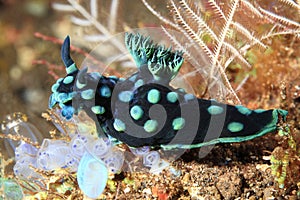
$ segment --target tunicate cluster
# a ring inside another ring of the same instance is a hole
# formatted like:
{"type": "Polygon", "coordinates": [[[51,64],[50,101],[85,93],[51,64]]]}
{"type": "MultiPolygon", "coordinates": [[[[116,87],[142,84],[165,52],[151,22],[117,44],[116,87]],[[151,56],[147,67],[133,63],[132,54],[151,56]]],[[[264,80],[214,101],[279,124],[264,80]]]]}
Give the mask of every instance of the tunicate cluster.
{"type": "Polygon", "coordinates": [[[159,174],[161,171],[169,166],[169,163],[160,158],[160,154],[156,151],[150,151],[150,147],[146,146],[138,148],[130,148],[131,152],[135,155],[143,158],[143,165],[150,168],[150,173],[157,174],[159,174]]]}
{"type": "Polygon", "coordinates": [[[14,171],[17,176],[24,177],[28,177],[29,174],[34,175],[30,172],[32,172],[28,166],[30,165],[36,168],[44,170],[49,171],[61,168],[67,169],[71,172],[76,172],[81,159],[84,154],[88,153],[98,159],[103,161],[110,172],[115,173],[121,170],[124,160],[124,156],[122,152],[113,147],[108,139],[96,138],[87,135],[75,134],[69,143],[63,140],[44,139],[44,140],[40,148],[38,149],[31,145],[23,142],[17,147],[15,151],[16,163],[14,167],[14,171]]]}
{"type": "Polygon", "coordinates": [[[15,150],[16,163],[14,167],[14,174],[20,178],[30,180],[40,180],[44,178],[33,169],[37,168],[46,171],[50,171],[60,169],[66,169],[71,172],[77,172],[77,178],[79,186],[84,193],[86,195],[91,198],[96,198],[104,191],[108,177],[108,172],[115,173],[119,172],[123,166],[124,158],[124,154],[111,144],[110,140],[106,138],[96,138],[90,135],[79,134],[75,134],[68,143],[64,140],[44,139],[42,144],[39,149],[29,144],[22,142],[15,150]]]}

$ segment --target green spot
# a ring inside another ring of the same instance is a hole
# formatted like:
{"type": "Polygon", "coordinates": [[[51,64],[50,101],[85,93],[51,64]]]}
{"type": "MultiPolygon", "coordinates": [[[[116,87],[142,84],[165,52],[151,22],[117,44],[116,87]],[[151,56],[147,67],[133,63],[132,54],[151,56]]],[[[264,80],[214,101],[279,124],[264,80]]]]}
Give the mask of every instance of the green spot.
{"type": "Polygon", "coordinates": [[[175,118],[172,123],[173,129],[175,130],[179,130],[183,128],[185,124],[185,119],[181,117],[177,117],[179,118],[175,118]]]}
{"type": "Polygon", "coordinates": [[[156,89],[151,89],[148,93],[147,98],[148,102],[155,104],[156,103],[160,100],[160,92],[156,89]]]}
{"type": "Polygon", "coordinates": [[[181,88],[179,88],[178,91],[184,93],[185,93],[185,89],[181,88]]]}
{"type": "Polygon", "coordinates": [[[130,115],[131,115],[133,119],[137,120],[141,118],[142,117],[144,112],[143,111],[141,107],[136,105],[132,107],[130,111],[130,115]]]}
{"type": "Polygon", "coordinates": [[[105,108],[101,106],[93,106],[91,109],[93,113],[98,114],[103,114],[105,112],[105,108]]]}
{"type": "Polygon", "coordinates": [[[252,111],[252,110],[249,109],[241,105],[236,105],[238,106],[235,106],[240,113],[246,115],[250,115],[252,111]]]}
{"type": "Polygon", "coordinates": [[[90,100],[90,99],[94,98],[94,90],[90,89],[88,89],[81,92],[81,97],[86,100],[90,100]]]}
{"type": "Polygon", "coordinates": [[[118,77],[116,76],[109,76],[109,78],[113,79],[118,80],[118,77]]]}
{"type": "Polygon", "coordinates": [[[108,98],[111,96],[111,91],[109,87],[107,86],[103,86],[100,88],[100,92],[101,96],[108,98]]]}
{"type": "Polygon", "coordinates": [[[119,132],[125,131],[126,127],[126,125],[121,120],[117,119],[116,118],[113,124],[113,125],[116,131],[117,130],[119,132]]]}
{"type": "Polygon", "coordinates": [[[129,78],[129,79],[131,82],[135,82],[137,75],[134,75],[129,78]]]}
{"type": "Polygon", "coordinates": [[[127,102],[129,102],[132,98],[132,91],[123,91],[121,92],[120,92],[118,96],[119,100],[126,103],[127,102]]]}
{"type": "Polygon", "coordinates": [[[221,107],[216,105],[212,105],[207,109],[210,114],[213,115],[217,115],[223,113],[224,109],[221,107]]]}
{"type": "Polygon", "coordinates": [[[79,89],[81,89],[87,85],[79,82],[81,81],[77,80],[76,83],[76,87],[79,89]]]}
{"type": "Polygon", "coordinates": [[[74,78],[73,76],[68,76],[64,78],[63,81],[64,84],[69,84],[73,82],[74,78]]]}
{"type": "Polygon", "coordinates": [[[261,109],[257,109],[253,111],[257,113],[261,113],[267,110],[261,109]]]}
{"type": "Polygon", "coordinates": [[[193,100],[195,97],[193,94],[185,94],[184,97],[185,101],[193,100]]]}
{"type": "Polygon", "coordinates": [[[145,82],[141,79],[140,79],[136,81],[134,85],[136,88],[137,88],[143,85],[144,83],[145,82]]]}
{"type": "Polygon", "coordinates": [[[67,67],[66,70],[67,74],[73,73],[74,72],[78,70],[78,69],[75,63],[73,63],[73,64],[67,67]]]}
{"type": "Polygon", "coordinates": [[[144,129],[145,131],[150,133],[156,131],[158,127],[158,122],[155,120],[147,120],[144,125],[144,129]]]}
{"type": "Polygon", "coordinates": [[[56,100],[59,102],[65,102],[66,99],[68,99],[68,94],[66,93],[56,93],[56,100]]]}
{"type": "Polygon", "coordinates": [[[237,122],[232,122],[230,123],[229,123],[227,127],[229,131],[233,132],[237,132],[241,131],[244,127],[245,126],[241,123],[237,122]]]}
{"type": "Polygon", "coordinates": [[[60,84],[56,83],[52,85],[51,90],[52,92],[56,92],[60,84]]]}
{"type": "Polygon", "coordinates": [[[178,99],[178,94],[175,92],[169,92],[167,95],[167,100],[172,103],[175,103],[178,99]]]}

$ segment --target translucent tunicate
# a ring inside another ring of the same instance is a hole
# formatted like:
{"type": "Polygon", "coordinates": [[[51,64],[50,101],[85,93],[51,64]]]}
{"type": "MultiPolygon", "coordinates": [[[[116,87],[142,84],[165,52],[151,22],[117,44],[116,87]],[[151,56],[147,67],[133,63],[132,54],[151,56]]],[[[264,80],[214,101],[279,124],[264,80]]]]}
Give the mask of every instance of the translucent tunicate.
{"type": "MultiPolygon", "coordinates": [[[[41,143],[43,139],[43,137],[39,130],[33,125],[31,123],[27,122],[27,116],[19,112],[6,116],[6,119],[2,122],[1,127],[2,132],[7,135],[11,135],[13,137],[19,138],[23,137],[28,138],[33,142],[41,143]]],[[[5,139],[5,144],[6,150],[8,153],[10,157],[14,157],[14,154],[16,147],[20,145],[20,140],[18,141],[14,141],[10,139],[5,139]]]]}
{"type": "Polygon", "coordinates": [[[119,172],[121,169],[123,165],[124,161],[124,156],[123,152],[119,151],[113,151],[107,155],[104,159],[104,162],[107,167],[108,168],[110,172],[115,173],[119,172]]]}
{"type": "Polygon", "coordinates": [[[15,159],[18,160],[23,157],[25,156],[34,157],[37,155],[38,149],[30,144],[26,143],[22,141],[21,142],[20,144],[17,148],[16,146],[15,153],[15,159]]]}
{"type": "Polygon", "coordinates": [[[79,187],[83,192],[84,194],[90,198],[96,199],[103,191],[106,186],[107,181],[108,177],[108,171],[104,163],[99,159],[86,152],[81,159],[78,168],[77,175],[77,179],[79,187]]]}
{"type": "Polygon", "coordinates": [[[30,180],[31,179],[41,179],[42,177],[38,173],[34,171],[34,168],[36,168],[36,160],[34,157],[30,157],[27,156],[20,158],[16,163],[13,168],[14,174],[18,177],[22,179],[30,180]]]}
{"type": "Polygon", "coordinates": [[[110,140],[105,140],[101,138],[99,138],[97,139],[91,143],[92,144],[88,146],[88,149],[91,154],[96,156],[100,158],[104,158],[106,154],[107,154],[111,147],[111,146],[110,142],[106,142],[110,140]]]}
{"type": "Polygon", "coordinates": [[[150,150],[150,147],[148,146],[142,146],[144,147],[134,148],[130,148],[131,151],[134,155],[139,156],[143,156],[147,154],[150,150]]]}
{"type": "Polygon", "coordinates": [[[143,164],[147,167],[151,167],[157,164],[160,160],[160,156],[158,152],[156,151],[152,151],[148,153],[149,154],[144,155],[143,160],[143,164]]]}
{"type": "Polygon", "coordinates": [[[80,159],[74,155],[70,153],[66,155],[65,160],[65,165],[68,167],[69,171],[74,172],[76,172],[77,171],[80,159]]]}
{"type": "Polygon", "coordinates": [[[76,134],[72,139],[69,145],[70,145],[71,152],[75,155],[81,158],[86,151],[88,146],[92,144],[93,138],[90,136],[83,135],[79,134],[76,134]]]}
{"type": "Polygon", "coordinates": [[[160,159],[159,162],[158,162],[151,166],[150,170],[149,172],[153,174],[158,174],[160,173],[170,165],[169,162],[166,161],[162,159],[160,159]]]}
{"type": "Polygon", "coordinates": [[[65,165],[65,156],[70,152],[69,147],[67,143],[61,140],[55,140],[45,139],[38,153],[37,158],[37,164],[38,168],[40,168],[44,170],[52,170],[64,167],[65,165]]]}

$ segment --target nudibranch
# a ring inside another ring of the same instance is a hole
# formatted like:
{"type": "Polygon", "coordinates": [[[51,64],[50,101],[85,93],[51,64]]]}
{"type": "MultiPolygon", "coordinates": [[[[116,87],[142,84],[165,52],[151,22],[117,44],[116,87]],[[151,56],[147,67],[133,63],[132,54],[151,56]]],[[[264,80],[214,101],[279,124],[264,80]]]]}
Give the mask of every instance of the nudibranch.
{"type": "Polygon", "coordinates": [[[170,81],[176,76],[183,62],[183,52],[175,51],[153,42],[149,37],[145,37],[139,34],[125,33],[125,44],[137,66],[138,71],[127,79],[118,78],[113,76],[107,77],[95,72],[88,73],[86,68],[79,70],[70,56],[70,38],[66,38],[62,46],[61,54],[66,70],[67,75],[59,80],[52,87],[52,94],[49,100],[49,107],[53,108],[56,104],[62,109],[61,114],[67,119],[71,119],[73,115],[82,109],[96,122],[99,135],[108,135],[132,147],[140,147],[144,146],[159,147],[166,149],[181,148],[186,149],[219,143],[226,143],[246,141],[276,130],[279,119],[285,120],[288,111],[279,109],[267,110],[260,109],[252,110],[240,105],[229,105],[212,100],[201,99],[179,88],[175,89],[170,85],[170,81]]]}

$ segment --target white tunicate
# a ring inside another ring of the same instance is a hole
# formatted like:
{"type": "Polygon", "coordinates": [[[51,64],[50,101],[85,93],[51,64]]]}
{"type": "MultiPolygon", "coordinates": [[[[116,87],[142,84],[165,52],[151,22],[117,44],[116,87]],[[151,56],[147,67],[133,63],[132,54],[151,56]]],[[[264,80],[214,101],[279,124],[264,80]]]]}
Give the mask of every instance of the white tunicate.
{"type": "Polygon", "coordinates": [[[153,174],[158,174],[162,172],[162,171],[168,167],[169,167],[170,164],[164,160],[162,159],[160,159],[159,162],[158,162],[151,166],[150,170],[149,172],[153,174]]]}
{"type": "Polygon", "coordinates": [[[108,168],[110,172],[115,173],[119,172],[121,169],[123,165],[124,160],[124,156],[123,152],[119,151],[113,151],[107,155],[104,159],[104,162],[107,167],[108,168]]]}
{"type": "Polygon", "coordinates": [[[145,155],[150,151],[150,147],[148,146],[142,146],[144,147],[134,148],[130,148],[130,150],[134,155],[139,156],[143,156],[145,155]]]}
{"type": "Polygon", "coordinates": [[[77,134],[72,139],[69,145],[70,145],[71,152],[75,155],[81,158],[86,151],[88,146],[92,144],[93,138],[90,136],[88,136],[77,134]]]}
{"type": "Polygon", "coordinates": [[[74,155],[70,153],[66,155],[65,158],[65,165],[68,167],[69,171],[74,172],[76,172],[77,171],[80,159],[74,155]]]}
{"type": "Polygon", "coordinates": [[[151,167],[157,164],[160,160],[160,156],[158,152],[156,151],[152,151],[147,154],[143,156],[143,164],[147,167],[151,167]]]}
{"type": "Polygon", "coordinates": [[[43,177],[36,172],[32,169],[36,167],[36,159],[32,157],[27,156],[23,156],[25,157],[20,158],[16,163],[13,168],[14,174],[18,177],[22,179],[30,180],[31,179],[40,179],[43,177]]]}
{"type": "Polygon", "coordinates": [[[37,158],[37,164],[38,168],[40,168],[44,170],[52,170],[64,167],[65,165],[65,156],[70,152],[69,147],[67,143],[61,140],[55,140],[45,139],[38,153],[37,158]]]}
{"type": "Polygon", "coordinates": [[[77,174],[77,179],[79,187],[83,192],[84,194],[90,198],[96,199],[96,198],[100,196],[106,186],[107,181],[108,177],[108,171],[104,163],[99,159],[98,159],[94,156],[86,152],[82,157],[79,164],[77,174]]]}
{"type": "Polygon", "coordinates": [[[104,158],[106,154],[107,154],[111,147],[111,144],[110,143],[106,141],[101,138],[99,138],[97,139],[91,143],[92,144],[88,146],[88,149],[91,154],[96,156],[100,158],[104,158]]]}
{"type": "Polygon", "coordinates": [[[15,152],[15,159],[18,160],[23,157],[26,156],[35,157],[38,151],[38,149],[30,144],[26,143],[22,141],[18,147],[16,147],[15,152]]]}

